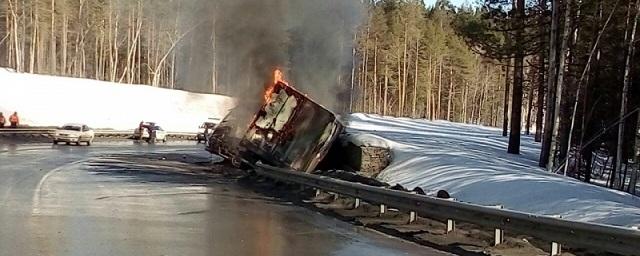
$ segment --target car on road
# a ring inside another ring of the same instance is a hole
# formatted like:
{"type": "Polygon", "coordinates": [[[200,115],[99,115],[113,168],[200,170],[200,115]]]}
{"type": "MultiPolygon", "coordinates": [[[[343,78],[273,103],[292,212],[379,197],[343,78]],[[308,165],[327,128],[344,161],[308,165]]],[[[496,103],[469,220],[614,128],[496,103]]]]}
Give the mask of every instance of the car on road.
{"type": "Polygon", "coordinates": [[[216,123],[215,122],[207,121],[208,122],[204,122],[199,128],[197,136],[197,142],[200,143],[206,143],[208,139],[209,136],[214,129],[216,125],[216,123]]]}
{"type": "Polygon", "coordinates": [[[156,139],[152,142],[159,141],[166,142],[167,140],[167,134],[168,134],[164,129],[153,122],[143,122],[139,127],[134,130],[134,132],[133,139],[138,140],[146,140],[151,142],[150,139],[151,137],[149,133],[150,131],[156,136],[152,136],[156,139]]]}
{"type": "Polygon", "coordinates": [[[86,143],[87,147],[91,145],[95,137],[95,133],[93,129],[84,124],[66,124],[61,127],[55,131],[53,138],[53,144],[57,144],[62,142],[68,145],[72,143],[79,145],[82,143],[86,143]]]}

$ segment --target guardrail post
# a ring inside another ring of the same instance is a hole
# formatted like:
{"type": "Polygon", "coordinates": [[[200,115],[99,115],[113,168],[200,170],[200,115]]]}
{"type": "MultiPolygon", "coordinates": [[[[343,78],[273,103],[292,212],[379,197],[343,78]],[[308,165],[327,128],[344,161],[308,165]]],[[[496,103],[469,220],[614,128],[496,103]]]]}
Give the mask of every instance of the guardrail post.
{"type": "Polygon", "coordinates": [[[409,214],[409,218],[408,223],[410,224],[416,221],[417,219],[417,215],[415,211],[411,211],[409,214]]]}
{"type": "MultiPolygon", "coordinates": [[[[502,244],[504,241],[504,230],[499,228],[496,228],[494,234],[494,246],[496,246],[502,244]]],[[[499,209],[503,209],[504,208],[503,205],[494,206],[499,209]]]]}
{"type": "Polygon", "coordinates": [[[384,204],[380,204],[380,215],[382,215],[386,213],[387,211],[387,206],[384,204]]]}
{"type": "Polygon", "coordinates": [[[551,251],[550,255],[553,256],[560,255],[562,253],[561,244],[554,242],[553,241],[551,247],[551,251]]]}
{"type": "Polygon", "coordinates": [[[353,208],[356,209],[360,207],[361,203],[361,199],[359,198],[355,198],[355,200],[353,208]]]}
{"type": "Polygon", "coordinates": [[[495,230],[494,242],[494,246],[496,246],[504,242],[504,230],[497,228],[495,230]]]}
{"type": "MultiPolygon", "coordinates": [[[[447,234],[452,232],[455,231],[455,220],[451,219],[447,219],[446,228],[446,232],[447,234]]],[[[444,200],[446,200],[455,202],[456,200],[456,199],[452,197],[450,198],[444,200]]]]}
{"type": "Polygon", "coordinates": [[[455,229],[455,221],[452,219],[447,219],[446,233],[448,234],[449,233],[453,232],[455,229]]]}
{"type": "MultiPolygon", "coordinates": [[[[562,245],[556,242],[552,242],[551,245],[551,250],[550,255],[553,256],[560,255],[562,252],[562,245]]],[[[562,216],[560,215],[555,215],[551,216],[557,218],[562,219],[562,216]]]]}
{"type": "MultiPolygon", "coordinates": [[[[416,221],[417,219],[417,213],[414,211],[410,211],[409,216],[408,224],[410,224],[416,221]]],[[[417,192],[413,191],[409,192],[412,194],[417,194],[417,192]]]]}

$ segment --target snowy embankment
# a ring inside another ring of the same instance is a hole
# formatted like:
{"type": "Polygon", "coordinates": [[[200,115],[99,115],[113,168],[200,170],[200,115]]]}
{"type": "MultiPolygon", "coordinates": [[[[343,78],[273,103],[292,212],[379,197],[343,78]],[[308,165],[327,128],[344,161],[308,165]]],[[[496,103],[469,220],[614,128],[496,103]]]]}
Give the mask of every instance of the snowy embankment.
{"type": "Polygon", "coordinates": [[[380,180],[393,184],[400,184],[410,189],[421,187],[430,194],[443,188],[458,200],[488,206],[502,205],[507,209],[543,215],[560,216],[564,219],[631,227],[640,226],[640,198],[621,192],[600,187],[546,172],[537,166],[539,146],[530,136],[523,136],[521,151],[521,155],[511,155],[506,153],[507,139],[501,136],[501,130],[486,127],[453,123],[442,121],[430,121],[401,118],[382,117],[373,115],[353,114],[349,118],[348,130],[352,135],[352,139],[358,143],[391,147],[393,154],[393,162],[378,176],[380,180]]]}
{"type": "Polygon", "coordinates": [[[199,125],[209,118],[222,118],[233,105],[233,100],[226,96],[207,94],[199,94],[182,91],[157,88],[149,86],[121,84],[85,79],[16,73],[8,69],[0,68],[0,111],[7,117],[16,110],[21,118],[21,123],[30,126],[59,126],[65,123],[84,123],[95,128],[108,128],[120,130],[130,130],[135,128],[141,120],[156,122],[166,130],[174,132],[196,132],[199,125]]]}

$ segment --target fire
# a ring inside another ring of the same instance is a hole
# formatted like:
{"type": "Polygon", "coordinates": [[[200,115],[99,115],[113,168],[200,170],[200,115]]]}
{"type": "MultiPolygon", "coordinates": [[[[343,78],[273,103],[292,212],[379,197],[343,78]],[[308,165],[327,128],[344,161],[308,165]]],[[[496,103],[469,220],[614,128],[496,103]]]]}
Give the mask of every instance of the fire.
{"type": "Polygon", "coordinates": [[[271,85],[266,89],[264,96],[265,103],[266,103],[270,102],[271,98],[271,96],[273,92],[275,85],[275,84],[271,85]]]}
{"type": "Polygon", "coordinates": [[[273,78],[274,76],[274,81],[273,83],[274,85],[280,82],[281,83],[285,83],[283,84],[289,85],[287,81],[284,78],[284,73],[278,68],[277,67],[274,71],[273,78]]]}
{"type": "Polygon", "coordinates": [[[273,76],[273,83],[268,86],[265,92],[264,97],[265,102],[269,102],[271,100],[271,96],[273,92],[275,85],[279,83],[283,83],[287,85],[288,85],[288,83],[284,78],[284,74],[280,69],[276,68],[274,71],[273,76]]]}

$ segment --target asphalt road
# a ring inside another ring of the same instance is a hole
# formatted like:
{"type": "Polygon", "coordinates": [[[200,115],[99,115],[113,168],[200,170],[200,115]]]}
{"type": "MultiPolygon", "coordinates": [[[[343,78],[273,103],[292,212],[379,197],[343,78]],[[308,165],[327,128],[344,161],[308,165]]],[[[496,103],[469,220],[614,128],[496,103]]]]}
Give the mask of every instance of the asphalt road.
{"type": "Polygon", "coordinates": [[[152,145],[127,143],[111,144],[98,144],[88,147],[37,145],[9,145],[0,143],[0,255],[306,255],[449,255],[444,253],[378,234],[285,202],[254,193],[223,176],[206,176],[193,174],[212,167],[205,164],[211,157],[195,145],[152,145]]]}

